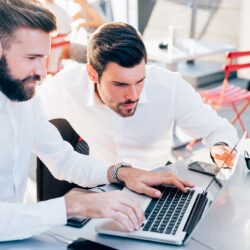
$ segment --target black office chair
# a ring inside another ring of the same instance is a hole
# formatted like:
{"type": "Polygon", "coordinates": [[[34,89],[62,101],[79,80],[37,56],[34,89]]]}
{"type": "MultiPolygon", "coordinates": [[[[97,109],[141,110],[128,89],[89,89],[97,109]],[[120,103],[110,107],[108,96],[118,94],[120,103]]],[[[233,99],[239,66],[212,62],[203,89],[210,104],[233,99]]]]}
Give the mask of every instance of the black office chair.
{"type": "MultiPolygon", "coordinates": [[[[79,187],[78,185],[65,181],[61,181],[53,177],[53,176],[48,169],[41,160],[37,157],[37,169],[36,173],[37,177],[37,201],[42,201],[62,196],[71,189],[75,187],[79,187]]],[[[82,153],[88,155],[89,153],[89,148],[86,142],[82,140],[79,140],[79,136],[67,121],[63,119],[56,119],[49,121],[55,126],[56,126],[64,140],[68,141],[74,148],[76,152],[82,153]]]]}

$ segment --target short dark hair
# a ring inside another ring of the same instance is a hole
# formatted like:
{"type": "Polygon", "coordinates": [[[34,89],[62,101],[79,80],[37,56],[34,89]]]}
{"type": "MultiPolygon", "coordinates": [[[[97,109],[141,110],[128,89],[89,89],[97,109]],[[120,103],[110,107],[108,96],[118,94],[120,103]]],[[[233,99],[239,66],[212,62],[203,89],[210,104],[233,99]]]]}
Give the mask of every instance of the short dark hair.
{"type": "Polygon", "coordinates": [[[130,25],[125,23],[117,22],[112,22],[101,25],[91,36],[89,40],[87,52],[88,56],[88,61],[93,67],[96,71],[99,79],[100,79],[108,63],[112,62],[116,63],[121,66],[126,67],[133,67],[139,64],[143,59],[147,62],[147,56],[145,47],[141,37],[139,33],[130,25]]]}
{"type": "Polygon", "coordinates": [[[37,1],[33,0],[0,0],[0,41],[4,49],[8,49],[10,46],[12,37],[14,32],[19,28],[23,28],[38,29],[48,33],[53,32],[56,28],[56,19],[54,15],[47,9],[41,6],[37,1]]]}

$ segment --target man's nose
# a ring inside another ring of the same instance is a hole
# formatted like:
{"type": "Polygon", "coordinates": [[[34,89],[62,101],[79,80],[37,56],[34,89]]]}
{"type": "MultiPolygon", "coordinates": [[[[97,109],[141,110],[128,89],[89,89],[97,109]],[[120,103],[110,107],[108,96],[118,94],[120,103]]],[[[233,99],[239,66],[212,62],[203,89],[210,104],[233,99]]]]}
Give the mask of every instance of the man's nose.
{"type": "Polygon", "coordinates": [[[133,101],[137,101],[139,97],[139,93],[138,89],[134,86],[131,86],[128,90],[126,94],[126,99],[133,101]]]}
{"type": "Polygon", "coordinates": [[[42,79],[46,77],[47,73],[46,62],[45,58],[39,58],[36,63],[35,72],[34,71],[35,75],[39,75],[41,78],[42,79]]]}

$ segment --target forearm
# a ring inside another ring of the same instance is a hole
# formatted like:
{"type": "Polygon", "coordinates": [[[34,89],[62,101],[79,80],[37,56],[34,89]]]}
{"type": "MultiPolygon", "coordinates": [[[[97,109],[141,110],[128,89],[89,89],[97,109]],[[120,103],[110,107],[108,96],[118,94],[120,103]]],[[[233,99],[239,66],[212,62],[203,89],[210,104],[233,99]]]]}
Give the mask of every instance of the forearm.
{"type": "Polygon", "coordinates": [[[229,146],[233,146],[237,142],[238,138],[237,133],[235,129],[230,122],[225,119],[221,117],[208,105],[204,104],[200,96],[188,83],[184,81],[180,78],[176,85],[177,90],[175,99],[176,101],[175,107],[177,107],[174,115],[175,115],[174,119],[178,127],[179,125],[186,133],[195,138],[202,138],[204,143],[209,146],[213,146],[216,142],[226,142],[229,146]]]}
{"type": "Polygon", "coordinates": [[[219,143],[223,142],[224,143],[231,147],[232,147],[235,145],[239,138],[236,130],[233,125],[226,120],[220,117],[219,116],[217,122],[215,119],[215,122],[214,129],[205,137],[204,142],[211,147],[216,144],[219,143]]]}

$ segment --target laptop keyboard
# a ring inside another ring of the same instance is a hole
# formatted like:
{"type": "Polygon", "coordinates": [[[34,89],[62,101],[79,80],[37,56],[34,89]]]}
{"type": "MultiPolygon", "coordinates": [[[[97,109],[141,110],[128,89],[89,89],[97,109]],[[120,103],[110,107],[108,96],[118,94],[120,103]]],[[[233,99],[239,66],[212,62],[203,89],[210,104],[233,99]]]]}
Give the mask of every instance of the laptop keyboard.
{"type": "Polygon", "coordinates": [[[175,187],[165,186],[156,187],[163,193],[160,199],[152,199],[145,212],[145,216],[147,221],[144,227],[143,226],[143,231],[155,232],[164,234],[168,234],[175,235],[182,220],[189,204],[194,193],[194,190],[190,190],[186,193],[182,193],[180,190],[175,187]]]}

